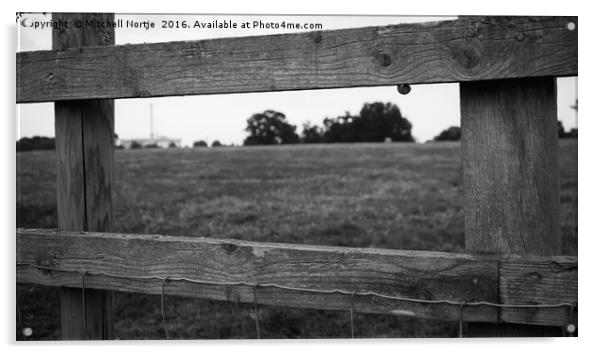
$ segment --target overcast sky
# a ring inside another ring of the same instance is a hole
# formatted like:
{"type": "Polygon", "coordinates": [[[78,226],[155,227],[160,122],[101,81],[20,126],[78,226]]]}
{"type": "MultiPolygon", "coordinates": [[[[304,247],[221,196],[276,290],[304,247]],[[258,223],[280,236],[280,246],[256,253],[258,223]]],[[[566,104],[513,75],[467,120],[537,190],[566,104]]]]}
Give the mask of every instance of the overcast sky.
{"type": "MultiPolygon", "coordinates": [[[[115,100],[115,129],[120,138],[141,138],[150,136],[150,103],[154,108],[154,134],[182,139],[183,145],[191,145],[193,141],[201,139],[208,141],[219,140],[223,143],[241,144],[246,136],[245,127],[246,119],[253,114],[269,109],[280,111],[286,115],[288,121],[297,126],[297,133],[301,133],[302,124],[306,121],[321,125],[324,117],[335,117],[348,111],[356,115],[365,102],[383,101],[396,104],[413,125],[413,135],[421,142],[431,139],[442,130],[453,125],[460,125],[459,84],[432,84],[428,85],[413,85],[410,94],[404,96],[399,94],[394,86],[364,88],[317,90],[265,93],[256,93],[115,100]]],[[[115,19],[134,20],[151,20],[158,24],[163,20],[195,21],[230,20],[238,23],[257,20],[271,22],[322,23],[322,30],[452,19],[448,17],[368,16],[332,16],[184,15],[117,15],[115,19]]],[[[255,29],[214,29],[192,30],[155,28],[150,30],[117,28],[116,33],[116,44],[158,42],[299,32],[299,30],[255,29]]],[[[20,104],[18,108],[19,119],[17,137],[40,135],[54,137],[53,103],[36,104],[20,104]]],[[[577,96],[577,78],[560,78],[558,82],[558,114],[566,129],[575,127],[575,112],[570,108],[577,96]]],[[[51,48],[51,29],[36,29],[19,26],[19,51],[46,50],[51,48]]],[[[26,15],[33,19],[50,20],[49,15],[26,15]]]]}

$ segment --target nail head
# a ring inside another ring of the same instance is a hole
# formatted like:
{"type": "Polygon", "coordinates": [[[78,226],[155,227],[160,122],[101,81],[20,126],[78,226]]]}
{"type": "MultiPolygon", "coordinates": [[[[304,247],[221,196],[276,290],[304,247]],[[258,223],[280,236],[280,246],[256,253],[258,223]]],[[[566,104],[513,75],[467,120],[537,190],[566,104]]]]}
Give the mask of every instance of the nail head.
{"type": "Polygon", "coordinates": [[[400,94],[404,95],[408,94],[411,90],[411,86],[407,84],[401,84],[397,86],[397,89],[400,94]]]}

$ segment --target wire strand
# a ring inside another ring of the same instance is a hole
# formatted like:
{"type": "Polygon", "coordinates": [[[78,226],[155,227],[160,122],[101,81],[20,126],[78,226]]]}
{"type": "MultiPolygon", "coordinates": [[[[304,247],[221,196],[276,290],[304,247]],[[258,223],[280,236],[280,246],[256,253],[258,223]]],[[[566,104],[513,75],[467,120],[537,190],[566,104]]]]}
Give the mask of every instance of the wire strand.
{"type": "Polygon", "coordinates": [[[354,331],[355,333],[354,324],[354,301],[355,291],[351,294],[350,309],[350,319],[351,337],[352,339],[356,337],[355,336],[354,331]]]}
{"type": "MultiPolygon", "coordinates": [[[[549,304],[502,304],[485,301],[464,302],[446,299],[438,300],[433,300],[404,297],[388,295],[370,291],[366,291],[358,292],[339,289],[329,289],[329,290],[305,288],[294,287],[272,283],[256,283],[243,281],[231,282],[221,282],[205,280],[197,280],[184,277],[169,277],[169,281],[182,281],[195,284],[223,286],[245,286],[252,287],[255,295],[255,289],[261,287],[269,287],[292,291],[323,294],[335,294],[365,296],[372,296],[385,299],[423,304],[445,304],[453,306],[468,306],[472,307],[481,306],[486,306],[498,308],[554,308],[567,307],[572,310],[577,307],[576,304],[565,302],[549,304]]],[[[85,272],[90,275],[103,276],[115,278],[134,280],[158,280],[162,281],[166,278],[159,276],[130,276],[115,274],[104,272],[85,272]]],[[[81,271],[75,270],[69,270],[39,265],[23,262],[17,262],[17,266],[28,266],[34,268],[50,271],[55,271],[73,273],[81,273],[81,271]]],[[[258,300],[254,295],[254,302],[258,300]]]]}
{"type": "Polygon", "coordinates": [[[253,286],[254,304],[254,316],[256,328],[256,333],[257,339],[261,339],[259,321],[259,317],[257,301],[256,288],[257,290],[257,284],[255,284],[254,288],[253,286]]]}
{"type": "Polygon", "coordinates": [[[82,279],[82,318],[83,322],[84,340],[88,340],[87,325],[87,316],[86,307],[85,286],[85,279],[86,271],[81,271],[82,279]]]}
{"type": "Polygon", "coordinates": [[[459,325],[458,336],[459,338],[463,338],[463,310],[465,303],[461,303],[459,306],[459,325]]]}
{"type": "Polygon", "coordinates": [[[21,331],[21,336],[25,338],[24,332],[24,328],[22,319],[22,315],[20,309],[18,299],[18,295],[16,301],[17,318],[19,330],[21,331]]]}
{"type": "Polygon", "coordinates": [[[169,277],[165,277],[162,282],[161,303],[161,308],[160,306],[161,312],[162,320],[165,338],[167,340],[169,340],[168,330],[167,327],[164,308],[165,289],[166,281],[167,281],[169,277]]]}

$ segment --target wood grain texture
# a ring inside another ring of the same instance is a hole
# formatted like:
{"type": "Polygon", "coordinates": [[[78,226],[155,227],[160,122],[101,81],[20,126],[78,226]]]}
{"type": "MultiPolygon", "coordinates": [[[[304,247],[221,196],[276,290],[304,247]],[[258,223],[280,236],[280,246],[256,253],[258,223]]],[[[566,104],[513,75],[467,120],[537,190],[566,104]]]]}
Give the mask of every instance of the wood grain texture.
{"type": "MultiPolygon", "coordinates": [[[[113,170],[114,113],[113,100],[83,100],[55,102],[55,125],[57,168],[57,201],[58,227],[62,230],[110,231],[112,222],[112,204],[111,189],[113,170]]],[[[92,289],[85,291],[85,310],[86,333],[84,333],[84,315],[81,289],[65,287],[61,289],[61,318],[63,339],[108,339],[112,337],[112,292],[92,289]]],[[[71,27],[53,31],[53,49],[61,51],[76,47],[110,45],[114,44],[114,30],[77,29],[71,25],[77,20],[111,20],[115,17],[111,14],[85,14],[71,13],[67,14],[55,13],[52,20],[60,19],[70,23],[71,27]]]]}
{"type": "MultiPolygon", "coordinates": [[[[558,255],[560,251],[560,219],[558,144],[556,94],[556,79],[552,77],[460,83],[462,138],[464,203],[465,221],[465,243],[467,251],[505,255],[536,255],[541,256],[558,255]]],[[[552,286],[556,286],[566,280],[561,277],[556,277],[557,269],[542,283],[536,282],[542,274],[532,265],[523,269],[501,264],[499,273],[511,271],[516,273],[500,275],[500,296],[519,303],[526,303],[516,298],[527,294],[535,301],[552,286]]],[[[469,336],[558,336],[563,333],[557,328],[536,328],[520,326],[493,327],[480,324],[470,324],[469,336]]],[[[517,313],[515,309],[500,309],[500,319],[507,322],[536,323],[539,315],[554,323],[554,317],[570,319],[570,310],[566,308],[545,310],[543,316],[538,308],[517,313]]],[[[576,273],[570,273],[571,280],[576,280],[576,273]]]]}
{"type": "MultiPolygon", "coordinates": [[[[432,300],[473,301],[532,304],[567,302],[576,303],[576,277],[577,259],[573,257],[516,257],[510,258],[421,251],[406,251],[264,243],[196,237],[186,237],[70,232],[46,230],[17,230],[18,251],[17,262],[62,269],[67,272],[41,270],[27,266],[18,266],[18,282],[30,282],[52,286],[81,286],[81,271],[87,271],[86,287],[154,294],[161,294],[163,278],[187,278],[206,282],[264,284],[274,283],[294,288],[364,292],[370,291],[393,296],[432,300]],[[540,278],[538,291],[517,290],[524,278],[536,273],[540,278]],[[574,269],[559,277],[556,272],[557,263],[574,269]],[[150,277],[157,279],[129,279],[129,277],[150,277]],[[124,278],[108,276],[99,273],[123,276],[124,278]],[[503,291],[498,293],[501,280],[503,291]]],[[[459,306],[423,304],[356,295],[353,303],[357,312],[403,315],[452,321],[459,319],[459,306]]],[[[344,294],[322,294],[269,287],[256,287],[257,303],[270,305],[335,310],[350,310],[351,296],[344,294]]],[[[168,279],[165,294],[252,303],[255,299],[253,286],[198,284],[168,279]]],[[[501,318],[497,309],[485,306],[465,307],[463,316],[465,321],[496,322],[501,321],[555,325],[565,325],[568,320],[568,311],[555,311],[548,317],[548,310],[537,310],[537,316],[532,316],[532,309],[516,309],[501,318]]]]}
{"type": "Polygon", "coordinates": [[[533,79],[464,83],[460,84],[462,137],[464,201],[466,250],[470,251],[508,255],[558,255],[560,251],[558,143],[556,98],[556,83],[554,78],[539,78],[533,79]]]}
{"type": "MultiPolygon", "coordinates": [[[[568,260],[558,259],[554,261],[546,260],[535,261],[521,260],[509,262],[504,261],[500,262],[500,297],[505,299],[509,302],[522,304],[547,303],[554,301],[574,303],[578,296],[578,271],[577,264],[568,260]]],[[[514,309],[501,309],[501,319],[505,322],[524,323],[559,322],[565,321],[570,314],[570,308],[564,307],[543,312],[539,310],[523,311],[518,312],[514,309]]],[[[575,308],[572,321],[564,322],[569,323],[577,324],[577,313],[575,308]]]]}
{"type": "Polygon", "coordinates": [[[470,17],[449,21],[264,36],[161,43],[82,48],[58,51],[17,52],[17,103],[99,98],[127,98],[313,89],[389,85],[404,83],[434,83],[529,77],[577,75],[577,34],[578,23],[576,17],[470,17]],[[569,21],[576,25],[574,31],[567,28],[569,21]]]}

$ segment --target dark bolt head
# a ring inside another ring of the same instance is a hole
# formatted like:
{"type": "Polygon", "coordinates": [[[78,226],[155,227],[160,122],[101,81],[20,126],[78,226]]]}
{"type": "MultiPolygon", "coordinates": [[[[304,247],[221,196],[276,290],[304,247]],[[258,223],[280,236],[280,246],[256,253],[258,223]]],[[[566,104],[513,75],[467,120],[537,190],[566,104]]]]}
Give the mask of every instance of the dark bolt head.
{"type": "Polygon", "coordinates": [[[385,53],[378,53],[377,58],[378,62],[383,66],[388,66],[390,65],[392,60],[391,59],[390,55],[389,55],[385,53]]]}
{"type": "Polygon", "coordinates": [[[397,89],[400,94],[404,95],[408,94],[411,90],[411,86],[407,84],[401,84],[397,86],[397,89]]]}

